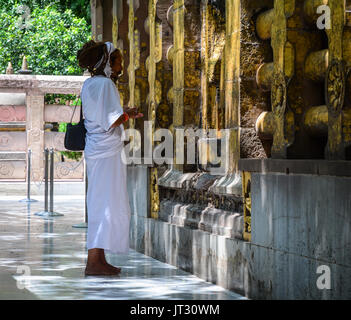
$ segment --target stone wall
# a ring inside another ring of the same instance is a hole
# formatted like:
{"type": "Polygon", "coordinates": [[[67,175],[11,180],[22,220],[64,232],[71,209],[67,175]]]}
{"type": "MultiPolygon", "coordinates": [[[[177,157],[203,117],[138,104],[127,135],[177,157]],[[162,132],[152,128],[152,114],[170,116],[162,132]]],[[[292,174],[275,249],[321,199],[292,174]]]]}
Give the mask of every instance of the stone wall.
{"type": "MultiPolygon", "coordinates": [[[[212,221],[212,230],[201,229],[197,220],[185,225],[176,221],[165,221],[164,217],[174,217],[176,212],[181,210],[182,203],[169,201],[160,208],[160,220],[148,218],[145,211],[133,210],[130,238],[132,248],[164,262],[171,264],[221,286],[255,299],[351,299],[351,270],[350,225],[351,201],[349,195],[351,191],[351,167],[347,165],[348,175],[343,166],[336,163],[327,166],[324,162],[317,166],[312,162],[307,164],[309,171],[304,170],[301,162],[279,164],[280,170],[267,159],[264,164],[260,162],[250,166],[251,170],[265,168],[265,172],[253,172],[251,178],[252,216],[252,236],[250,242],[244,241],[234,233],[228,234],[216,232],[215,227],[219,225],[212,221]],[[329,266],[331,274],[331,289],[319,290],[316,284],[318,277],[317,268],[322,265],[329,266]],[[323,173],[318,176],[317,171],[323,173]]],[[[129,181],[130,196],[134,199],[136,194],[145,194],[140,184],[136,185],[134,181],[142,181],[147,169],[134,167],[129,169],[135,179],[129,181]]],[[[187,211],[194,211],[195,206],[183,203],[187,211]]]]}
{"type": "MultiPolygon", "coordinates": [[[[1,94],[0,105],[0,180],[27,180],[27,174],[28,150],[31,149],[31,180],[37,182],[43,181],[44,175],[44,148],[52,148],[56,151],[67,151],[64,146],[64,139],[65,133],[49,131],[50,122],[75,122],[79,122],[80,108],[63,105],[45,105],[45,93],[79,94],[83,83],[88,77],[84,76],[58,76],[36,75],[0,75],[0,90],[1,94]]],[[[84,175],[84,163],[72,161],[62,162],[60,158],[55,164],[54,178],[66,180],[75,179],[83,180],[84,175]]]]}
{"type": "MultiPolygon", "coordinates": [[[[155,165],[129,167],[129,190],[133,212],[131,230],[132,247],[155,258],[180,267],[201,277],[252,298],[269,299],[291,299],[350,298],[350,255],[347,250],[349,239],[349,201],[350,177],[342,167],[349,168],[349,164],[341,160],[350,159],[351,141],[349,79],[351,23],[350,12],[345,11],[344,1],[330,0],[332,30],[318,30],[316,9],[324,0],[157,0],[106,0],[105,12],[118,5],[118,34],[106,32],[104,38],[120,45],[124,54],[124,73],[119,85],[124,104],[137,105],[144,114],[145,118],[128,124],[142,130],[142,120],[152,120],[153,129],[162,128],[227,129],[229,133],[227,172],[217,176],[208,174],[208,166],[175,164],[168,169],[155,165]],[[331,290],[318,290],[316,268],[323,263],[330,265],[333,281],[331,290]],[[339,164],[332,162],[285,162],[282,166],[267,158],[280,159],[317,159],[340,160],[339,164]],[[252,167],[243,167],[242,161],[256,161],[252,167]],[[325,226],[332,228],[329,234],[325,226]]],[[[93,17],[101,16],[101,5],[93,6],[93,17]]],[[[102,27],[110,29],[111,18],[106,18],[102,27]]],[[[211,141],[206,136],[200,143],[211,141]]],[[[97,18],[93,26],[100,25],[97,18]]],[[[217,139],[223,134],[217,131],[217,139]]]]}

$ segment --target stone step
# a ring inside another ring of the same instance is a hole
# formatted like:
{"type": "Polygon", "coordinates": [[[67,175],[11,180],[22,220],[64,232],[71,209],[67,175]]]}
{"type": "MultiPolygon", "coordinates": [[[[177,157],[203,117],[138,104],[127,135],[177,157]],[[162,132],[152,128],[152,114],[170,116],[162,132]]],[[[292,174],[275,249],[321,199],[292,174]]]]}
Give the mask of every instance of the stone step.
{"type": "Polygon", "coordinates": [[[159,220],[161,220],[179,226],[206,231],[214,234],[221,235],[231,238],[243,239],[244,221],[244,216],[240,213],[226,211],[212,207],[208,207],[204,208],[196,205],[176,202],[168,200],[163,200],[160,204],[159,220]]]}
{"type": "Polygon", "coordinates": [[[26,152],[10,152],[4,151],[6,152],[1,151],[0,154],[0,161],[3,160],[26,160],[26,152]]]}
{"type": "MultiPolygon", "coordinates": [[[[25,131],[26,129],[26,122],[0,122],[0,131],[25,131]]],[[[50,123],[46,123],[44,126],[44,130],[51,129],[53,128],[53,125],[50,123]]]]}
{"type": "MultiPolygon", "coordinates": [[[[56,181],[54,183],[54,195],[85,195],[85,181],[64,181],[60,182],[56,181]]],[[[25,198],[27,194],[27,182],[0,182],[0,197],[5,196],[23,196],[25,198]]],[[[31,195],[36,196],[44,196],[45,188],[44,182],[37,183],[31,182],[31,195]]]]}
{"type": "Polygon", "coordinates": [[[0,105],[25,105],[26,99],[26,94],[24,93],[0,93],[0,105]]]}

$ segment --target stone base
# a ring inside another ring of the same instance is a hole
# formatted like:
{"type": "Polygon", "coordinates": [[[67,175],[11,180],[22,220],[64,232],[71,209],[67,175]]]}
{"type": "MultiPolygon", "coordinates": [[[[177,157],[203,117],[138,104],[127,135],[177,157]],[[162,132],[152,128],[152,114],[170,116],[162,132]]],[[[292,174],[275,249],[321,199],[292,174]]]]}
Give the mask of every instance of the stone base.
{"type": "MultiPolygon", "coordinates": [[[[251,242],[244,241],[227,234],[223,221],[227,220],[230,216],[216,212],[214,208],[200,209],[194,204],[164,199],[160,208],[160,219],[156,220],[135,212],[131,217],[130,242],[132,248],[161,261],[171,264],[206,280],[254,299],[351,299],[350,206],[351,177],[342,175],[343,163],[335,164],[319,163],[316,170],[320,172],[329,166],[331,175],[317,175],[310,172],[300,172],[300,162],[294,163],[290,161],[272,167],[273,171],[251,172],[252,222],[251,242]],[[321,274],[316,271],[321,265],[330,268],[331,282],[331,289],[321,289],[316,285],[321,274]]],[[[129,179],[130,189],[137,195],[144,186],[129,179]]],[[[257,170],[271,167],[270,161],[264,160],[265,165],[256,165],[257,170]]],[[[233,231],[235,231],[235,220],[239,218],[232,211],[233,231]]]]}
{"type": "MultiPolygon", "coordinates": [[[[66,182],[55,182],[54,187],[54,195],[78,195],[85,196],[85,182],[78,181],[72,182],[64,181],[66,182]]],[[[25,197],[27,194],[27,182],[0,182],[0,196],[21,196],[25,197]]],[[[45,188],[45,183],[43,182],[39,183],[33,182],[31,184],[31,196],[44,196],[45,188]]]]}
{"type": "Polygon", "coordinates": [[[187,189],[191,187],[198,189],[205,189],[213,193],[221,195],[223,194],[241,196],[242,192],[241,175],[238,173],[229,174],[224,176],[217,176],[204,172],[184,173],[174,170],[168,169],[158,181],[158,185],[165,188],[172,188],[187,189]]]}
{"type": "Polygon", "coordinates": [[[225,211],[210,207],[203,208],[203,207],[192,204],[188,204],[176,202],[169,200],[165,200],[160,203],[159,219],[169,223],[194,229],[200,229],[212,233],[229,237],[242,239],[244,223],[242,214],[225,211]]]}
{"type": "Polygon", "coordinates": [[[326,262],[322,260],[255,244],[210,233],[205,231],[178,226],[167,222],[138,216],[133,214],[131,218],[130,237],[130,246],[137,251],[161,261],[175,266],[193,274],[203,279],[253,299],[351,299],[351,273],[349,267],[326,262]],[[330,266],[332,278],[332,290],[319,290],[315,284],[319,275],[315,272],[319,266],[325,264],[330,266]]]}

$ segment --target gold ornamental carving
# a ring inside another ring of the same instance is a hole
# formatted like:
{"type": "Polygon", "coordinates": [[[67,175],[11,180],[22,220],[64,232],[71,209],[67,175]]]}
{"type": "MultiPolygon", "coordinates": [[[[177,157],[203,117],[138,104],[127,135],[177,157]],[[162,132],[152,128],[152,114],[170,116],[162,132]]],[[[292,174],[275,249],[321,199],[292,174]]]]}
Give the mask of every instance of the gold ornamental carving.
{"type": "Polygon", "coordinates": [[[288,20],[295,12],[295,0],[275,0],[274,5],[274,13],[271,31],[271,43],[273,50],[274,62],[271,91],[271,101],[273,117],[275,126],[273,136],[273,143],[271,152],[273,158],[287,158],[287,147],[292,144],[294,137],[294,114],[288,109],[287,92],[288,84],[294,75],[295,63],[295,55],[294,48],[288,40],[287,31],[287,26],[288,20]]]}
{"type": "Polygon", "coordinates": [[[326,32],[328,37],[329,51],[329,65],[326,76],[325,83],[325,90],[326,102],[328,110],[328,140],[325,152],[325,157],[330,160],[338,159],[339,160],[345,159],[345,149],[346,145],[343,130],[343,116],[342,109],[344,104],[345,88],[345,66],[343,61],[344,57],[344,48],[343,37],[345,26],[345,1],[335,0],[329,0],[328,5],[330,7],[331,17],[331,29],[327,29],[326,32]]]}
{"type": "Polygon", "coordinates": [[[252,173],[243,171],[242,174],[242,186],[243,200],[244,222],[244,229],[243,236],[244,240],[249,241],[251,241],[251,174],[252,173]]]}
{"type": "MultiPolygon", "coordinates": [[[[160,24],[157,20],[156,13],[157,0],[149,0],[148,9],[148,19],[147,28],[149,32],[149,40],[150,54],[146,61],[146,65],[148,73],[149,93],[147,98],[148,110],[148,120],[152,122],[152,128],[151,132],[152,138],[152,144],[154,144],[153,135],[155,130],[156,114],[156,109],[161,100],[162,91],[162,87],[160,82],[156,80],[156,64],[162,59],[162,29],[160,24]]],[[[150,211],[151,217],[156,219],[158,218],[159,204],[159,194],[157,180],[158,175],[156,166],[155,167],[150,168],[150,202],[151,206],[150,211]]]]}
{"type": "Polygon", "coordinates": [[[160,203],[159,198],[159,191],[157,181],[157,168],[150,168],[150,187],[151,213],[151,217],[155,219],[158,219],[158,215],[160,203]]]}
{"type": "Polygon", "coordinates": [[[340,61],[334,59],[328,69],[325,84],[326,100],[329,112],[335,116],[339,115],[343,107],[344,103],[346,81],[344,64],[340,61]]]}
{"type": "Polygon", "coordinates": [[[273,81],[271,94],[272,106],[272,111],[277,118],[283,118],[286,107],[286,88],[286,83],[285,76],[283,72],[279,72],[274,78],[273,81]]]}
{"type": "Polygon", "coordinates": [[[326,149],[326,159],[345,159],[345,146],[343,128],[343,115],[342,111],[344,104],[346,81],[344,65],[343,61],[333,60],[328,69],[325,81],[325,88],[326,102],[328,110],[328,143],[326,149]]]}

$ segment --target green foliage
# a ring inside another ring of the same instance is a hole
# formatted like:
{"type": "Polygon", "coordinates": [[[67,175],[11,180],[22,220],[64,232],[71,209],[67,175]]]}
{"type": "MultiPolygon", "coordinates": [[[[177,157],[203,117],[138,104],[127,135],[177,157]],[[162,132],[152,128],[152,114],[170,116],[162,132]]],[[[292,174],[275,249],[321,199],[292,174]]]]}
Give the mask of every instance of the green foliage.
{"type": "MultiPolygon", "coordinates": [[[[65,94],[46,94],[45,97],[45,103],[48,104],[52,104],[69,105],[73,107],[81,105],[81,101],[79,97],[79,100],[75,95],[65,94]]],[[[81,159],[83,154],[82,152],[67,151],[63,151],[60,153],[70,159],[76,160],[77,161],[81,159]]],[[[66,132],[67,124],[68,123],[58,123],[58,131],[61,132],[66,132]]],[[[73,123],[71,124],[75,124],[77,123],[73,123]]]]}
{"type": "Polygon", "coordinates": [[[79,99],[77,99],[77,96],[73,94],[46,94],[45,97],[45,104],[50,104],[69,105],[73,106],[78,105],[80,105],[81,101],[79,97],[79,99]]]}
{"type": "Polygon", "coordinates": [[[80,18],[84,18],[89,25],[91,23],[91,19],[90,15],[91,13],[90,4],[90,0],[0,0],[0,10],[3,9],[10,11],[16,12],[16,8],[21,5],[25,5],[28,6],[31,12],[36,8],[42,9],[48,6],[57,8],[60,12],[64,12],[67,9],[71,9],[74,15],[80,18]]]}
{"type": "Polygon", "coordinates": [[[0,26],[0,70],[4,72],[9,61],[11,61],[15,72],[21,69],[23,56],[24,54],[27,59],[29,69],[33,70],[33,74],[70,75],[81,75],[82,71],[77,63],[76,54],[83,44],[90,39],[91,29],[84,18],[77,18],[69,8],[62,13],[53,5],[49,5],[43,9],[34,7],[29,18],[23,19],[21,11],[12,10],[0,9],[0,18],[2,22],[0,26]]]}
{"type": "MultiPolygon", "coordinates": [[[[35,74],[68,75],[81,75],[82,71],[78,65],[76,58],[76,54],[83,44],[91,39],[90,14],[90,0],[0,0],[0,17],[1,21],[0,28],[0,73],[4,73],[9,62],[12,62],[15,73],[22,68],[23,54],[27,57],[28,67],[35,74]]],[[[51,104],[61,104],[76,105],[77,103],[75,95],[46,94],[44,103],[51,104]]],[[[70,159],[79,160],[82,156],[82,152],[61,152],[70,159]]],[[[59,132],[65,132],[67,124],[62,122],[58,126],[59,132]]]]}
{"type": "Polygon", "coordinates": [[[59,1],[61,10],[64,8],[70,8],[75,15],[82,18],[85,18],[88,24],[91,24],[91,15],[90,0],[61,0],[59,1]]]}
{"type": "MultiPolygon", "coordinates": [[[[66,151],[62,151],[61,154],[62,154],[67,157],[67,158],[72,159],[77,161],[81,159],[83,154],[81,153],[83,152],[66,151]]],[[[68,123],[60,123],[59,126],[59,132],[66,132],[67,124],[68,123]]]]}

